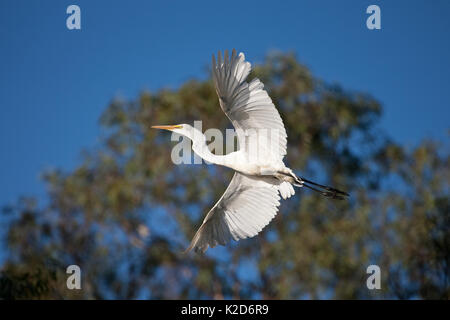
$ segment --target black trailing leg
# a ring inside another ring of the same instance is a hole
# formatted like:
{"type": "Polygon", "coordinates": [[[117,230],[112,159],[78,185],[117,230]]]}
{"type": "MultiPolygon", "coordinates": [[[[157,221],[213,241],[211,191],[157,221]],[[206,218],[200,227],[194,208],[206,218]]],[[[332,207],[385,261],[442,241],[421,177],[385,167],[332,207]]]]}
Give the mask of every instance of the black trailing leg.
{"type": "Polygon", "coordinates": [[[343,200],[350,196],[348,193],[329,186],[322,185],[301,177],[296,176],[293,172],[289,172],[279,171],[278,173],[281,175],[287,176],[294,180],[290,182],[297,187],[305,187],[309,189],[319,193],[324,196],[334,199],[343,200]]]}
{"type": "Polygon", "coordinates": [[[337,189],[332,187],[326,186],[313,182],[302,177],[299,177],[302,186],[306,187],[323,195],[324,196],[329,197],[335,199],[343,200],[350,196],[348,193],[337,189]]]}

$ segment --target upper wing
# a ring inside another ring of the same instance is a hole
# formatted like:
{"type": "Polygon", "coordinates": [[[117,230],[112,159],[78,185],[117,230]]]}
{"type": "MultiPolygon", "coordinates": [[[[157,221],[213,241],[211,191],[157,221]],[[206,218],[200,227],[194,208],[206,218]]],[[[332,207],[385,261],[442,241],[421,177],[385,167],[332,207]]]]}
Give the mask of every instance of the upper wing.
{"type": "Polygon", "coordinates": [[[271,99],[265,90],[263,89],[264,85],[256,78],[249,83],[245,81],[251,69],[250,63],[245,61],[245,57],[242,52],[237,56],[234,48],[230,60],[228,56],[228,51],[225,51],[225,55],[223,61],[220,51],[218,54],[217,64],[214,55],[212,61],[213,73],[213,77],[221,108],[231,121],[237,132],[240,148],[248,153],[252,152],[249,147],[258,146],[259,157],[266,160],[269,159],[281,160],[286,153],[287,135],[281,118],[271,99]]]}
{"type": "Polygon", "coordinates": [[[186,251],[195,250],[200,250],[204,252],[210,247],[213,247],[219,244],[224,245],[232,239],[237,240],[255,236],[272,220],[278,211],[279,201],[278,187],[263,180],[263,178],[250,177],[236,172],[224,194],[209,212],[194,237],[189,247],[186,251]]]}

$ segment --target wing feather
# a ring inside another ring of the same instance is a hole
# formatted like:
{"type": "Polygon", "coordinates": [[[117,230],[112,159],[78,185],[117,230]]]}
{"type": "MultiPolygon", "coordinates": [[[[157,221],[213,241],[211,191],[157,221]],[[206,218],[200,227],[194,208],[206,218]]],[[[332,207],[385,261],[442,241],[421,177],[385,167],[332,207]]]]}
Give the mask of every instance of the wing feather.
{"type": "Polygon", "coordinates": [[[262,82],[256,78],[249,83],[245,81],[251,70],[251,66],[249,62],[245,61],[245,57],[243,53],[237,55],[234,49],[229,59],[228,51],[225,51],[223,60],[221,52],[218,53],[217,64],[214,55],[212,64],[213,70],[213,77],[221,108],[237,130],[238,139],[240,148],[245,150],[246,146],[245,140],[247,135],[250,140],[252,135],[267,135],[262,138],[259,138],[261,150],[259,154],[263,159],[282,160],[286,152],[287,137],[283,122],[271,99],[265,90],[262,82]],[[262,133],[257,129],[268,129],[266,133],[262,133]],[[276,130],[276,134],[272,135],[271,130],[276,130]],[[250,129],[254,130],[248,135],[247,133],[250,129]]]}
{"type": "Polygon", "coordinates": [[[231,241],[231,239],[238,240],[255,236],[274,218],[277,213],[280,199],[277,187],[257,177],[252,177],[236,172],[233,177],[227,189],[220,199],[209,212],[193,238],[187,251],[193,250],[205,252],[210,247],[214,247],[219,244],[224,245],[231,241]]]}

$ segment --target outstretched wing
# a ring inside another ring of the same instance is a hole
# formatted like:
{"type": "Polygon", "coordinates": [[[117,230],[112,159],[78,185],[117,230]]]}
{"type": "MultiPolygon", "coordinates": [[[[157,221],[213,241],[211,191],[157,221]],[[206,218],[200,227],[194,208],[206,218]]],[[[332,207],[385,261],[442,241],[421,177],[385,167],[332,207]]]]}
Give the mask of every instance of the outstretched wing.
{"type": "Polygon", "coordinates": [[[247,176],[236,172],[224,194],[209,212],[194,237],[189,247],[186,251],[192,250],[205,252],[210,247],[214,247],[219,244],[225,245],[232,239],[237,240],[252,237],[259,233],[277,214],[280,199],[277,185],[273,185],[262,178],[247,176]]]}
{"type": "Polygon", "coordinates": [[[219,51],[217,63],[214,54],[212,58],[213,77],[221,108],[235,127],[238,137],[240,149],[252,154],[250,147],[258,146],[258,156],[263,159],[267,159],[282,160],[286,152],[287,137],[283,122],[279,114],[267,92],[263,89],[264,85],[256,78],[249,83],[245,81],[251,69],[251,64],[245,61],[245,57],[242,52],[237,56],[234,48],[230,60],[226,50],[223,59],[219,51]]]}

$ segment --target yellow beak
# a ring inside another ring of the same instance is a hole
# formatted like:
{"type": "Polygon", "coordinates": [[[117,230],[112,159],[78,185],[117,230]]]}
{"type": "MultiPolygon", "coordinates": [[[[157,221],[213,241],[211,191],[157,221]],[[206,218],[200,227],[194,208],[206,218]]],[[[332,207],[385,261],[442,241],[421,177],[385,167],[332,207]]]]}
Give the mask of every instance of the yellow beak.
{"type": "Polygon", "coordinates": [[[151,128],[160,129],[171,130],[176,129],[180,129],[183,127],[180,125],[157,125],[155,126],[151,126],[151,128]]]}

